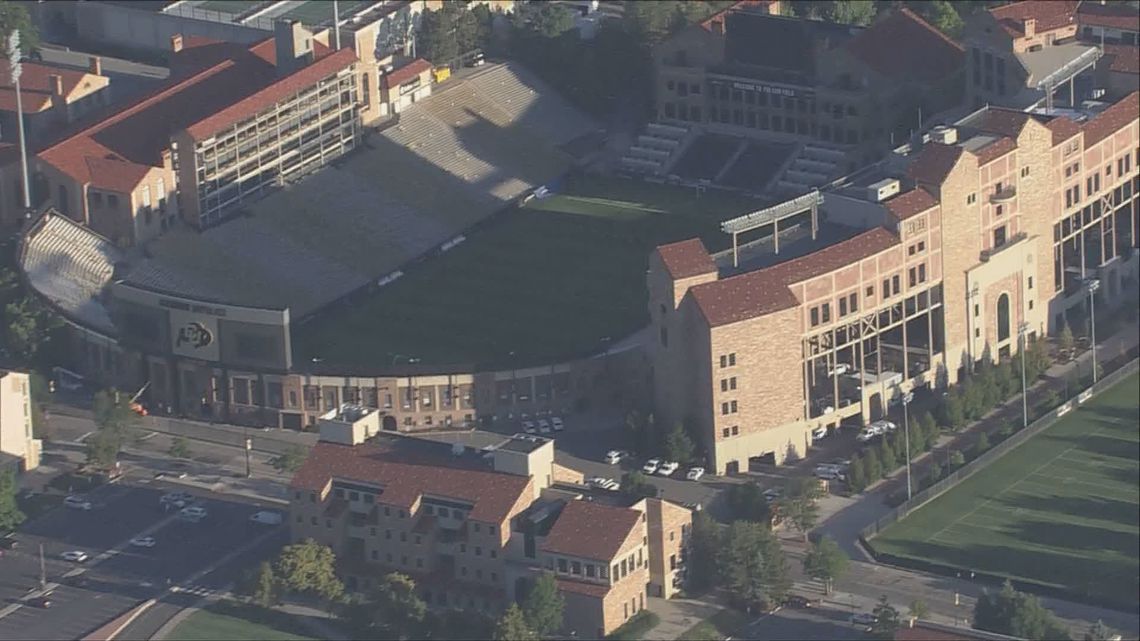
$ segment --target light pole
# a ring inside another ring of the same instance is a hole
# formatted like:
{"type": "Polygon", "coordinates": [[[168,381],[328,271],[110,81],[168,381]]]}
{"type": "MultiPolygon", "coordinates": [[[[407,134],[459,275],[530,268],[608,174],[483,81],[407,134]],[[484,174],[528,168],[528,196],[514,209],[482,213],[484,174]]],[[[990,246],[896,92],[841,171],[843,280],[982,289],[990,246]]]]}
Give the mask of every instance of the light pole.
{"type": "Polygon", "coordinates": [[[20,35],[18,30],[14,30],[8,35],[7,50],[10,68],[10,76],[15,90],[17,103],[17,114],[21,160],[23,188],[23,204],[26,216],[30,213],[31,205],[25,134],[20,85],[20,78],[22,74],[20,43],[20,35]]]}
{"type": "Polygon", "coordinates": [[[244,441],[245,449],[245,456],[246,470],[245,474],[246,478],[251,478],[251,461],[252,439],[247,436],[244,441]]]}
{"type": "Polygon", "coordinates": [[[913,392],[908,392],[902,396],[902,400],[904,411],[904,435],[906,454],[907,497],[908,501],[912,498],[911,455],[909,440],[909,428],[908,407],[914,396],[913,392]]]}
{"type": "Polygon", "coordinates": [[[1028,426],[1026,363],[1026,356],[1028,323],[1023,322],[1019,324],[1018,332],[1021,355],[1021,372],[1022,394],[1023,416],[1023,428],[1028,426]]]}
{"type": "Polygon", "coordinates": [[[1090,325],[1092,356],[1092,376],[1094,385],[1098,381],[1095,324],[1095,292],[1099,289],[1100,281],[1096,278],[1090,278],[1085,281],[1089,294],[1090,325]]]}

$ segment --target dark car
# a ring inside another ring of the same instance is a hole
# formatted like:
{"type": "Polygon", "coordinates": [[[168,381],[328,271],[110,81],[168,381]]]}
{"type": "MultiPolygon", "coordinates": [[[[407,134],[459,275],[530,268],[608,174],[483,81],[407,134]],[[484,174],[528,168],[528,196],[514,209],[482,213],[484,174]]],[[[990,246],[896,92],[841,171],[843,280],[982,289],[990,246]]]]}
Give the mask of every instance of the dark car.
{"type": "Polygon", "coordinates": [[[785,599],[784,604],[789,607],[802,609],[811,608],[814,604],[812,600],[799,595],[790,595],[785,599]]]}
{"type": "Polygon", "coordinates": [[[88,586],[88,580],[84,574],[77,574],[65,578],[64,581],[67,585],[74,587],[82,588],[88,586]]]}
{"type": "Polygon", "coordinates": [[[13,538],[9,537],[0,538],[0,549],[6,550],[10,550],[16,548],[19,544],[17,540],[13,538]]]}
{"type": "Polygon", "coordinates": [[[44,609],[50,608],[52,604],[51,595],[43,595],[28,600],[27,604],[33,607],[44,609]]]}

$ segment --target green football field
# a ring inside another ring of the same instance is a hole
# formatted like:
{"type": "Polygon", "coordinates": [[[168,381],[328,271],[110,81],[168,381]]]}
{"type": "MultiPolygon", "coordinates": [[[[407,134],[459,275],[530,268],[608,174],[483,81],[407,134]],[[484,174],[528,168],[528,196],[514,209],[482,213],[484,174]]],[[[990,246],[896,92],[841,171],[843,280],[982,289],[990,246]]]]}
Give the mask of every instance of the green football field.
{"type": "Polygon", "coordinates": [[[1140,408],[1140,376],[1132,375],[1016,448],[991,465],[887,529],[871,541],[875,550],[906,559],[915,559],[1062,588],[1103,601],[1135,607],[1140,581],[1140,408]]]}
{"type": "Polygon", "coordinates": [[[569,180],[557,194],[505,213],[452,250],[407,269],[405,275],[354,306],[332,310],[295,330],[294,343],[300,359],[320,358],[323,362],[385,369],[397,355],[420,359],[423,364],[475,364],[487,367],[519,367],[575,357],[603,348],[607,340],[618,341],[647,323],[645,274],[649,255],[656,245],[701,235],[712,250],[725,247],[729,239],[719,232],[719,221],[757,209],[760,205],[752,199],[716,193],[696,194],[693,190],[621,179],[592,177],[569,180]]]}

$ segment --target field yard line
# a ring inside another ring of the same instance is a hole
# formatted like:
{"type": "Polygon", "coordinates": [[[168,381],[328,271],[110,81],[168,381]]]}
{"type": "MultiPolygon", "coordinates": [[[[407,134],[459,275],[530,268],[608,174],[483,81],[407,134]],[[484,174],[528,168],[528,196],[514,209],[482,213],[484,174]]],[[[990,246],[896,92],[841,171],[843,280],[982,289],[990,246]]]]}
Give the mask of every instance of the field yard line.
{"type": "MultiPolygon", "coordinates": [[[[1055,488],[1057,480],[1062,480],[1066,483],[1076,484],[1098,488],[1105,490],[1115,490],[1119,491],[1128,487],[1124,484],[1114,485],[1110,485],[1089,481],[1080,480],[1078,477],[1062,477],[1058,478],[1054,478],[1052,483],[1046,483],[1043,481],[1030,481],[1033,483],[1047,485],[1055,488]]],[[[1101,498],[1112,498],[1116,499],[1119,497],[1101,494],[1101,498]]]]}
{"type": "MultiPolygon", "coordinates": [[[[1074,444],[1056,456],[1050,459],[1036,468],[1029,474],[1024,476],[1019,480],[1003,489],[993,496],[987,499],[977,506],[959,517],[949,525],[943,528],[930,537],[924,540],[928,541],[937,536],[950,527],[954,525],[976,512],[981,507],[990,503],[1018,485],[1023,481],[1040,471],[1068,452],[1076,448],[1081,444],[1074,444]]],[[[1099,428],[1088,435],[1089,436],[1096,435],[1100,430],[1099,428]]]]}

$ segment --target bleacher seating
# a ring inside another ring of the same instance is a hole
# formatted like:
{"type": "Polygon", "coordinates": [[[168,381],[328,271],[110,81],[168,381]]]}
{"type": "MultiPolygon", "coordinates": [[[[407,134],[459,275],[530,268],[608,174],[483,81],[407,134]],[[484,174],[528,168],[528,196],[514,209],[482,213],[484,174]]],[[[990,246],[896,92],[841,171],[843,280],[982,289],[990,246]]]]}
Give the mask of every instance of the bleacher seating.
{"type": "Polygon", "coordinates": [[[465,82],[465,86],[506,113],[512,123],[520,124],[531,129],[551,145],[558,146],[569,142],[598,128],[597,124],[548,87],[522,66],[514,63],[507,63],[475,76],[465,82]]]}
{"type": "Polygon", "coordinates": [[[803,145],[796,157],[777,181],[777,191],[784,195],[801,194],[823,185],[840,175],[847,154],[842,150],[816,142],[810,142],[803,145]]]}
{"type": "Polygon", "coordinates": [[[627,171],[650,174],[661,174],[676,161],[676,156],[684,150],[684,142],[690,131],[683,127],[659,123],[649,123],[621,160],[621,167],[627,171]]]}

